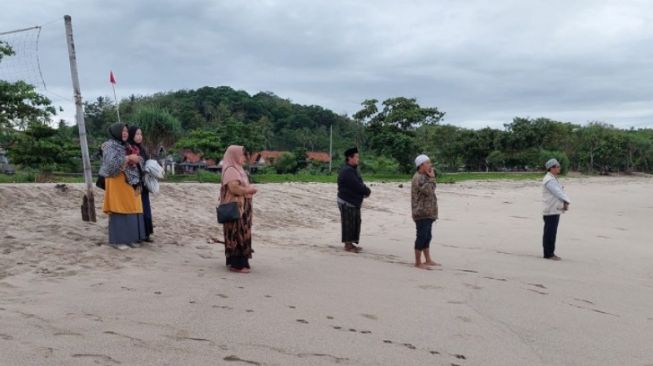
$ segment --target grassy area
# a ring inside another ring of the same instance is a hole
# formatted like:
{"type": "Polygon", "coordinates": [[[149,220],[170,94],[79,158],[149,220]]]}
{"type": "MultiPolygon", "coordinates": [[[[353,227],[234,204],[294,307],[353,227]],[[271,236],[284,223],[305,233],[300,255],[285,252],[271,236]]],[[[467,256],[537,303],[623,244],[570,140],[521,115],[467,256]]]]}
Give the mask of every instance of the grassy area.
{"type": "MultiPolygon", "coordinates": [[[[542,177],[542,172],[472,172],[462,173],[443,173],[438,176],[438,183],[453,183],[472,180],[527,180],[538,179],[542,177]]],[[[335,183],[337,179],[337,174],[326,175],[300,174],[256,174],[252,176],[253,182],[258,184],[269,183],[300,182],[335,183]]],[[[167,176],[165,182],[173,183],[194,182],[205,183],[220,183],[220,175],[205,171],[201,171],[194,174],[167,176]]],[[[33,183],[41,180],[38,175],[33,172],[19,172],[14,175],[6,175],[0,174],[0,183],[33,183]]],[[[363,176],[366,182],[405,182],[411,180],[411,175],[403,174],[364,174],[363,176]]],[[[56,175],[44,181],[61,183],[83,183],[83,176],[62,176],[56,175]]]]}

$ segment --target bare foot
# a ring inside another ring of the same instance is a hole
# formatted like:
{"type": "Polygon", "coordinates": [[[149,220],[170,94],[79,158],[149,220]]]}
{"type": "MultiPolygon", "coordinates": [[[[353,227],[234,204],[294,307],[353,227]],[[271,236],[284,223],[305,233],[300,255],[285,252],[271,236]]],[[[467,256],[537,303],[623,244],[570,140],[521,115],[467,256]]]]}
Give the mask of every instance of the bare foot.
{"type": "Polygon", "coordinates": [[[358,253],[362,250],[362,248],[354,246],[355,245],[351,245],[347,246],[347,244],[344,249],[349,252],[358,253]]]}
{"type": "Polygon", "coordinates": [[[237,273],[250,273],[251,271],[250,269],[245,267],[241,269],[236,269],[231,267],[228,269],[232,272],[237,273]]]}
{"type": "Polygon", "coordinates": [[[428,261],[424,263],[426,265],[432,267],[436,266],[440,266],[442,265],[433,261],[428,261]]]}
{"type": "Polygon", "coordinates": [[[550,257],[544,258],[546,259],[555,261],[559,261],[563,259],[555,255],[550,257]]]}
{"type": "Polygon", "coordinates": [[[419,263],[421,264],[415,264],[415,267],[421,269],[427,270],[431,270],[430,266],[426,265],[427,264],[423,264],[419,263]]]}

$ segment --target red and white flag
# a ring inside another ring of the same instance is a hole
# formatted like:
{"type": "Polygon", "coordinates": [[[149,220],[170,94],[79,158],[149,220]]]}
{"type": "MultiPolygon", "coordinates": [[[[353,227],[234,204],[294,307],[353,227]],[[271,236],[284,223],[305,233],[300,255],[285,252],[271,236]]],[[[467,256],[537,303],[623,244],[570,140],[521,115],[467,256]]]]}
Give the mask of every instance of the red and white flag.
{"type": "Polygon", "coordinates": [[[110,71],[110,75],[109,79],[110,83],[114,84],[114,85],[116,84],[116,80],[112,71],[110,71]]]}

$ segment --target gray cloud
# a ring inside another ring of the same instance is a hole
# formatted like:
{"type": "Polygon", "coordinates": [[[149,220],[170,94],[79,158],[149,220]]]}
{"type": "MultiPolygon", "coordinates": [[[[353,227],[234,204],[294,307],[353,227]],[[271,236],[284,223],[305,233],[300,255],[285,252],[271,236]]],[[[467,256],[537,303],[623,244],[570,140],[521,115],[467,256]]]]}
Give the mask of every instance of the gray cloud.
{"type": "MultiPolygon", "coordinates": [[[[422,105],[436,106],[447,113],[446,122],[470,127],[499,126],[516,116],[547,117],[576,122],[602,120],[623,127],[653,127],[653,46],[653,5],[645,1],[481,1],[309,1],[290,0],[228,1],[122,1],[110,2],[67,0],[57,2],[9,0],[8,10],[0,13],[3,30],[46,23],[67,13],[73,15],[84,96],[88,99],[112,93],[106,77],[110,68],[115,71],[121,96],[204,86],[228,85],[251,92],[271,91],[300,103],[323,105],[339,113],[354,113],[363,99],[403,95],[417,98],[422,105]]],[[[62,21],[44,26],[40,52],[46,80],[55,94],[71,94],[62,21]]],[[[68,103],[64,117],[73,116],[68,103]]]]}

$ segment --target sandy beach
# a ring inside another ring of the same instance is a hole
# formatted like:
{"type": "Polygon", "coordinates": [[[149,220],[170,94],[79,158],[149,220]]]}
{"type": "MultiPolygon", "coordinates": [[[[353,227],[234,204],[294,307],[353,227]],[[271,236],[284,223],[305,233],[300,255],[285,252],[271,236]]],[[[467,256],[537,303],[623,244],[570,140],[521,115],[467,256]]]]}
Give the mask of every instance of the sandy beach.
{"type": "MultiPolygon", "coordinates": [[[[223,234],[214,217],[219,187],[212,184],[163,184],[161,193],[152,197],[156,243],[123,253],[106,246],[107,217],[98,208],[98,223],[81,223],[80,207],[83,185],[67,185],[66,191],[49,184],[0,185],[0,365],[523,365],[653,365],[653,236],[647,230],[653,219],[653,177],[606,178],[563,178],[563,183],[573,202],[570,211],[562,216],[556,253],[564,259],[558,263],[541,259],[541,188],[538,181],[469,182],[438,186],[440,218],[435,227],[432,254],[444,266],[429,272],[412,267],[414,225],[410,217],[410,184],[372,183],[372,196],[363,206],[362,254],[341,251],[338,210],[335,201],[335,184],[261,184],[255,201],[253,273],[246,275],[229,273],[224,266],[223,246],[212,242],[223,234]]],[[[96,192],[97,207],[101,207],[102,191],[96,192]]]]}

